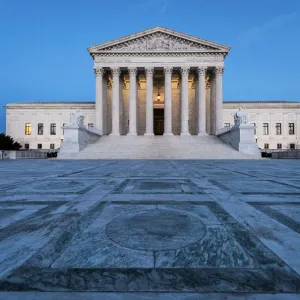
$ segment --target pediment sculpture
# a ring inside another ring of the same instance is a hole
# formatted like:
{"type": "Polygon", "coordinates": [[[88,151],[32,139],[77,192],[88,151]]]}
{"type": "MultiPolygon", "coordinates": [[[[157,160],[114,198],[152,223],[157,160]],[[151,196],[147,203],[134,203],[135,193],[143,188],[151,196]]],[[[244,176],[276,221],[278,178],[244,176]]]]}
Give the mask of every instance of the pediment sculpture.
{"type": "Polygon", "coordinates": [[[248,115],[246,111],[241,109],[242,108],[239,108],[239,112],[238,110],[234,115],[234,122],[235,126],[238,126],[242,124],[249,124],[249,120],[248,115]]]}
{"type": "Polygon", "coordinates": [[[75,125],[79,127],[83,127],[84,125],[84,114],[78,110],[76,112],[72,113],[70,113],[70,124],[75,125]]]}
{"type": "Polygon", "coordinates": [[[113,50],[120,51],[164,51],[169,50],[169,51],[192,50],[218,50],[218,49],[205,45],[191,41],[180,38],[175,37],[168,34],[158,33],[148,35],[140,38],[118,44],[102,49],[100,50],[109,51],[115,51],[113,50]]]}

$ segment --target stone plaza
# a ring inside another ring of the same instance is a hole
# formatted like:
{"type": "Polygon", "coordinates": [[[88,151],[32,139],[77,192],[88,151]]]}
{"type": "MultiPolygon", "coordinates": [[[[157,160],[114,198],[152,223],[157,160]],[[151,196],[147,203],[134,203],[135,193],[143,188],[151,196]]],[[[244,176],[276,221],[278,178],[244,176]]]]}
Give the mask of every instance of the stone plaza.
{"type": "Polygon", "coordinates": [[[0,162],[1,181],[0,186],[0,229],[1,233],[0,254],[0,299],[214,299],[299,299],[300,284],[300,172],[293,160],[89,160],[15,160],[0,162]]]}

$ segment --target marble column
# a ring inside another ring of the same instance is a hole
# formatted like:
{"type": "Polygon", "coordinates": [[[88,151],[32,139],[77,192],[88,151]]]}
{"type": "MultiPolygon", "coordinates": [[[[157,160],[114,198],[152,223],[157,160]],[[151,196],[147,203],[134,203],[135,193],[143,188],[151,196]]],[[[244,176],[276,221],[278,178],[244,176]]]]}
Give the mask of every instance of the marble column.
{"type": "Polygon", "coordinates": [[[135,136],[137,135],[137,82],[136,78],[137,74],[137,68],[135,67],[129,67],[128,70],[129,70],[130,80],[130,88],[129,107],[129,131],[128,135],[132,135],[135,136]]]}
{"type": "Polygon", "coordinates": [[[102,68],[95,68],[94,71],[96,78],[96,92],[95,111],[95,126],[100,132],[102,135],[104,130],[103,126],[104,122],[104,118],[105,116],[103,110],[104,103],[103,102],[103,79],[104,69],[102,68]]]}
{"type": "Polygon", "coordinates": [[[215,87],[216,89],[215,94],[216,92],[215,101],[215,114],[216,118],[215,123],[215,131],[216,131],[224,127],[223,124],[223,107],[222,109],[223,103],[223,94],[222,81],[223,77],[224,67],[216,67],[215,70],[215,81],[216,85],[215,87]]]}
{"type": "Polygon", "coordinates": [[[111,67],[113,77],[112,96],[112,130],[111,135],[116,135],[116,136],[120,135],[120,92],[119,88],[120,78],[120,68],[116,67],[112,68],[111,67]]]}
{"type": "Polygon", "coordinates": [[[205,80],[206,72],[207,67],[198,67],[198,100],[197,98],[198,104],[198,135],[201,135],[206,134],[206,84],[205,80]]]}
{"type": "Polygon", "coordinates": [[[165,81],[165,86],[164,113],[164,135],[173,135],[172,130],[172,82],[171,83],[173,67],[164,67],[165,81]]]}
{"type": "Polygon", "coordinates": [[[181,70],[181,78],[182,83],[181,88],[182,86],[181,109],[181,135],[190,135],[189,130],[189,116],[188,97],[188,83],[189,67],[182,67],[181,70]]]}
{"type": "Polygon", "coordinates": [[[207,134],[211,134],[211,120],[210,122],[211,118],[211,87],[210,76],[209,78],[206,74],[206,81],[205,79],[206,87],[206,132],[207,134]]]}
{"type": "Polygon", "coordinates": [[[210,134],[214,135],[215,134],[216,116],[215,109],[216,99],[215,94],[216,96],[215,89],[216,84],[215,75],[214,73],[211,74],[210,85],[210,134]]]}
{"type": "Polygon", "coordinates": [[[146,75],[146,131],[144,135],[148,136],[152,136],[154,135],[153,130],[153,80],[154,68],[152,67],[147,67],[146,69],[145,67],[146,75]]]}

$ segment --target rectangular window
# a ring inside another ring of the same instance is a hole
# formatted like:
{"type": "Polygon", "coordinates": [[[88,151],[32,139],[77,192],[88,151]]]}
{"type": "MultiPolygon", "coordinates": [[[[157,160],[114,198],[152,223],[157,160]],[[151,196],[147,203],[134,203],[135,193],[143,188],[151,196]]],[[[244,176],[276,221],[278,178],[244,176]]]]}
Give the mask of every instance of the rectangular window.
{"type": "Polygon", "coordinates": [[[56,135],[56,124],[55,123],[51,123],[50,126],[50,135],[56,135]]]}
{"type": "Polygon", "coordinates": [[[254,127],[254,134],[256,134],[256,127],[255,129],[256,123],[251,123],[254,127]]]}
{"type": "MultiPolygon", "coordinates": [[[[250,123],[255,127],[256,127],[256,123],[250,123]]],[[[256,134],[256,128],[254,128],[254,134],[256,134]]]]}
{"type": "Polygon", "coordinates": [[[38,123],[38,135],[43,135],[43,123],[38,123]]]}
{"type": "Polygon", "coordinates": [[[230,127],[230,123],[225,123],[225,127],[230,127]]]}
{"type": "Polygon", "coordinates": [[[264,149],[269,149],[269,144],[267,143],[264,144],[264,149]]]}
{"type": "Polygon", "coordinates": [[[94,123],[88,123],[88,127],[94,127],[94,123]]]}
{"type": "Polygon", "coordinates": [[[277,149],[282,149],[282,144],[280,143],[277,144],[277,149]]]}
{"type": "Polygon", "coordinates": [[[42,149],[42,144],[38,144],[37,147],[38,149],[42,149]]]}
{"type": "Polygon", "coordinates": [[[263,123],[263,135],[269,135],[269,124],[267,123],[263,123]]]}
{"type": "Polygon", "coordinates": [[[289,135],[294,135],[295,134],[294,129],[294,123],[289,123],[289,135]]]}
{"type": "Polygon", "coordinates": [[[50,149],[55,149],[55,144],[50,144],[50,149]]]}
{"type": "Polygon", "coordinates": [[[31,123],[26,123],[25,126],[25,135],[31,135],[31,123]]]}
{"type": "Polygon", "coordinates": [[[282,134],[281,123],[276,123],[276,135],[281,135],[282,134]]]}
{"type": "Polygon", "coordinates": [[[290,149],[293,149],[291,150],[295,149],[295,144],[293,143],[290,144],[290,149]]]}
{"type": "Polygon", "coordinates": [[[29,144],[25,144],[24,147],[25,149],[29,149],[29,144]]]}

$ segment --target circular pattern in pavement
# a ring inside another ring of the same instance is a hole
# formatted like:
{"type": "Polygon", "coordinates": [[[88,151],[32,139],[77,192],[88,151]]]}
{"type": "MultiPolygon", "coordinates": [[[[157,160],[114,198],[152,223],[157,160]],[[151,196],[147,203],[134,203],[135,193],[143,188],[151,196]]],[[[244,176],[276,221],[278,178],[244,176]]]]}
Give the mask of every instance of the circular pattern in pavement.
{"type": "Polygon", "coordinates": [[[180,211],[170,210],[155,209],[145,211],[133,212],[120,215],[113,219],[106,227],[106,233],[111,240],[120,245],[131,249],[149,251],[160,251],[171,250],[181,248],[194,243],[203,238],[206,232],[206,228],[202,221],[196,217],[180,211]]]}

